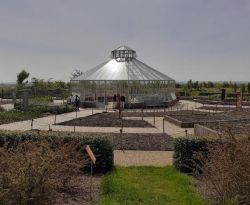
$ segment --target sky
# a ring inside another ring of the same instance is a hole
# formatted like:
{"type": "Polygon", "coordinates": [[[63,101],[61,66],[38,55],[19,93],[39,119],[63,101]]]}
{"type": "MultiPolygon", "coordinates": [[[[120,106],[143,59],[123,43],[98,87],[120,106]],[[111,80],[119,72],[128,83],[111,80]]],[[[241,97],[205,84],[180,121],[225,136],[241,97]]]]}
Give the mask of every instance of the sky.
{"type": "Polygon", "coordinates": [[[26,0],[0,0],[0,82],[15,82],[17,73],[24,69],[28,71],[31,77],[46,79],[69,81],[70,73],[75,69],[85,71],[109,59],[110,51],[122,45],[126,45],[137,52],[138,59],[178,81],[186,81],[190,79],[202,81],[250,81],[250,0],[244,0],[122,0],[26,0]]]}

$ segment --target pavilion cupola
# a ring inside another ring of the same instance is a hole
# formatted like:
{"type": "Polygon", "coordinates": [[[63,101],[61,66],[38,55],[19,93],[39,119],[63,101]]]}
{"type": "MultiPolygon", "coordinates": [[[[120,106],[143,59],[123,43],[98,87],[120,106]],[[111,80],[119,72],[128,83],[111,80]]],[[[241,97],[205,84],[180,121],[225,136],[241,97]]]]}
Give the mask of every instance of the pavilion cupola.
{"type": "Polygon", "coordinates": [[[136,58],[136,52],[128,47],[126,46],[120,46],[120,47],[116,49],[111,52],[111,58],[115,59],[118,62],[123,62],[130,61],[135,58],[136,58]]]}

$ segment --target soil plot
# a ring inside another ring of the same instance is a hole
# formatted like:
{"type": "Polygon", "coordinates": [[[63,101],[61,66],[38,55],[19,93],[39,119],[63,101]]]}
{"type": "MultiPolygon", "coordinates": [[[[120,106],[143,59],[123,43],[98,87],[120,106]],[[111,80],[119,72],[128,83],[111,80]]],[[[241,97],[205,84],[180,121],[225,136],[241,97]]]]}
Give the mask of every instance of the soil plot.
{"type": "Polygon", "coordinates": [[[154,126],[147,122],[143,120],[139,119],[120,119],[118,113],[99,113],[97,114],[91,115],[89,116],[76,119],[60,123],[57,125],[77,126],[99,127],[145,127],[150,128],[154,127],[154,126]]]}
{"type": "Polygon", "coordinates": [[[250,111],[249,109],[245,109],[241,111],[232,111],[216,113],[211,113],[195,111],[191,111],[187,110],[179,111],[168,112],[166,116],[165,115],[165,119],[181,127],[189,128],[194,127],[194,124],[198,124],[212,122],[235,122],[246,121],[250,121],[250,111]]]}

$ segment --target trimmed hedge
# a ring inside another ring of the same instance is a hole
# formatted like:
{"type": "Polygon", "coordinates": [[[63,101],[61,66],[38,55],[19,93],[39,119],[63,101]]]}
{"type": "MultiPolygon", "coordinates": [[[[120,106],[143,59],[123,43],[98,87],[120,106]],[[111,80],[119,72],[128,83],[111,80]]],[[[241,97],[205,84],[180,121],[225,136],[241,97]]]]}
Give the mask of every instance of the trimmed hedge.
{"type": "Polygon", "coordinates": [[[30,106],[29,110],[32,112],[46,113],[57,114],[61,114],[75,111],[77,109],[71,106],[67,105],[65,106],[30,106]]]}
{"type": "MultiPolygon", "coordinates": [[[[50,132],[36,132],[32,131],[26,132],[18,132],[0,131],[0,147],[5,146],[9,148],[14,148],[20,143],[26,141],[36,141],[45,140],[50,143],[51,147],[58,146],[59,142],[68,143],[73,143],[78,145],[76,151],[80,151],[83,155],[84,158],[88,158],[84,150],[84,146],[88,144],[93,151],[96,157],[96,163],[94,166],[94,173],[105,173],[112,170],[114,165],[113,160],[113,149],[111,145],[109,140],[104,137],[95,137],[82,134],[78,133],[50,132]]],[[[84,170],[89,170],[89,164],[84,166],[84,170]]]]}
{"type": "Polygon", "coordinates": [[[208,145],[212,142],[205,139],[193,139],[181,138],[176,140],[175,144],[174,153],[174,165],[176,169],[182,172],[186,173],[191,174],[198,170],[198,168],[203,165],[202,164],[196,157],[195,159],[195,153],[200,153],[207,158],[208,154],[208,145]]]}
{"type": "MultiPolygon", "coordinates": [[[[71,112],[75,111],[76,109],[76,108],[66,104],[67,105],[56,105],[52,106],[46,105],[29,105],[28,111],[32,112],[43,113],[60,114],[71,112]]],[[[20,102],[14,104],[14,108],[17,110],[22,110],[20,102]]]]}

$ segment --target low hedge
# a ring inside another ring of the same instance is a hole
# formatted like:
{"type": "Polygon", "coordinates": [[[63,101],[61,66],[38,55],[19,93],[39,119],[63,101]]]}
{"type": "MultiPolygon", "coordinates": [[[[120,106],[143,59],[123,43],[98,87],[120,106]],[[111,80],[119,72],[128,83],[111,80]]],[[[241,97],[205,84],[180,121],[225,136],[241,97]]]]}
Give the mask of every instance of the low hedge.
{"type": "MultiPolygon", "coordinates": [[[[67,105],[56,105],[52,106],[46,105],[29,105],[28,110],[26,111],[41,113],[46,113],[57,114],[61,114],[75,111],[76,109],[76,108],[66,104],[67,105]]],[[[17,110],[22,110],[22,107],[20,102],[14,104],[14,108],[17,110]]]]}
{"type": "MultiPolygon", "coordinates": [[[[76,133],[52,132],[36,132],[32,131],[24,132],[20,132],[0,131],[0,147],[5,146],[9,148],[15,148],[19,143],[27,141],[36,141],[45,140],[49,142],[51,146],[58,146],[59,142],[68,143],[74,143],[78,145],[76,151],[83,153],[83,157],[88,158],[84,150],[84,146],[88,144],[93,151],[96,157],[96,163],[94,167],[94,173],[105,173],[112,170],[114,165],[113,160],[113,149],[108,139],[104,137],[91,136],[87,134],[76,133]]],[[[89,164],[86,164],[83,168],[85,170],[89,170],[89,164]]]]}
{"type": "Polygon", "coordinates": [[[201,162],[195,157],[195,153],[200,153],[207,158],[208,154],[208,145],[212,142],[205,139],[193,139],[181,138],[176,140],[175,144],[174,153],[174,165],[176,169],[182,172],[186,173],[191,174],[198,170],[199,167],[202,166],[202,162],[201,162]]]}
{"type": "Polygon", "coordinates": [[[75,111],[76,109],[74,107],[67,105],[65,106],[30,106],[29,110],[32,112],[46,113],[57,114],[61,114],[75,111]]]}

